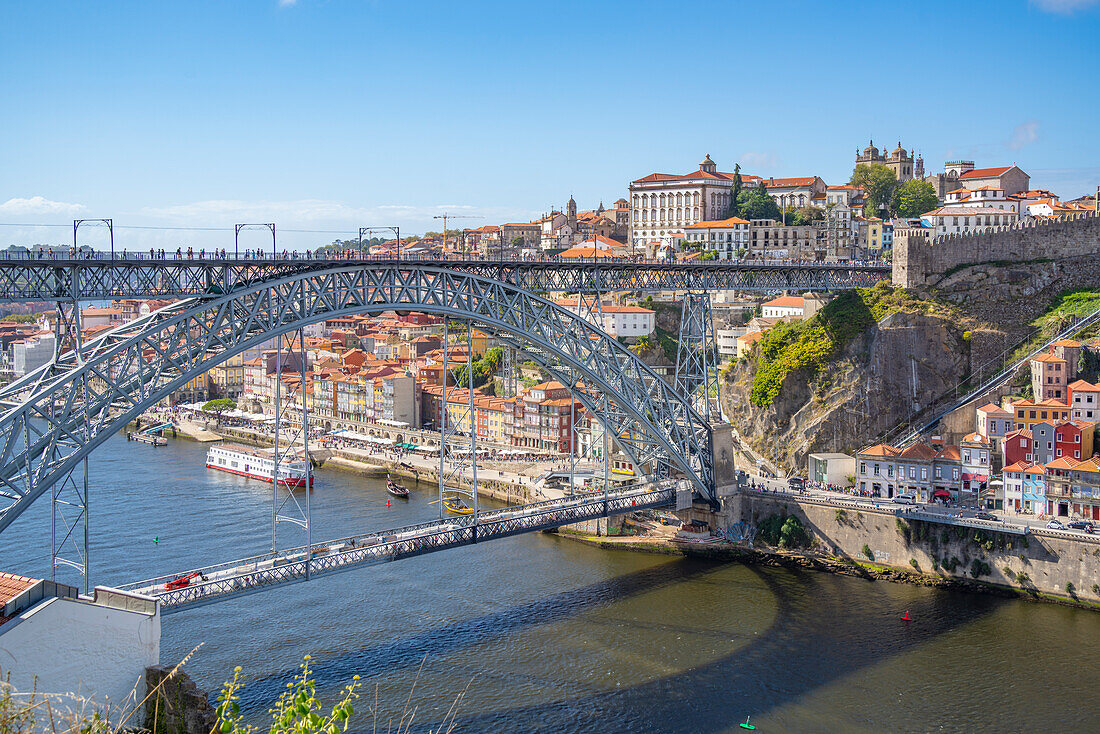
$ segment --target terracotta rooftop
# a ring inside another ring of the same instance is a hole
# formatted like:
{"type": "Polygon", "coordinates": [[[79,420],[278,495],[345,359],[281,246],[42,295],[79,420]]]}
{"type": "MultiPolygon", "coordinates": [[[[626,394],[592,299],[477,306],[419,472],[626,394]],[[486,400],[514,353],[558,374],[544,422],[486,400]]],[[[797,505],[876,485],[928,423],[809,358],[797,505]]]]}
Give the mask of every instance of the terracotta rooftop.
{"type": "Polygon", "coordinates": [[[0,607],[15,599],[21,593],[35,584],[40,580],[15,574],[0,572],[0,607]]]}

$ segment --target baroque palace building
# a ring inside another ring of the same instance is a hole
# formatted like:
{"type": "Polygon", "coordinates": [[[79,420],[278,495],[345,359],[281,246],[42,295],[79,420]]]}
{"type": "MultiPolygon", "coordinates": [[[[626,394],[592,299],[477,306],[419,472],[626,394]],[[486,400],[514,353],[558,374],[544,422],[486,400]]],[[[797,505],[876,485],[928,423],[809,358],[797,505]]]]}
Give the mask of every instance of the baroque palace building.
{"type": "MultiPolygon", "coordinates": [[[[671,234],[682,233],[685,227],[699,222],[723,219],[730,208],[734,173],[719,172],[715,163],[708,154],[696,170],[684,175],[653,173],[630,183],[630,242],[632,247],[638,247],[671,234]]],[[[742,183],[746,188],[758,185],[760,177],[741,173],[742,183]]]]}

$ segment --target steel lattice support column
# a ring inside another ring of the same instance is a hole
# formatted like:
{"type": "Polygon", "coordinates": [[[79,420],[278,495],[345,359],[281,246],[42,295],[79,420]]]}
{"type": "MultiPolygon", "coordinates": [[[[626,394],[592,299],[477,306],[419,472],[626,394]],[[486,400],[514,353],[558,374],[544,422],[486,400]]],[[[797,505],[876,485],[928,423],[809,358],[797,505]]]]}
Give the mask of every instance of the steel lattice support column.
{"type": "Polygon", "coordinates": [[[708,422],[721,416],[718,404],[717,348],[714,333],[710,297],[708,293],[687,293],[683,297],[674,385],[678,392],[691,400],[696,409],[708,422]]]}
{"type": "Polygon", "coordinates": [[[278,525],[284,523],[299,527],[305,534],[307,546],[311,538],[311,514],[310,497],[312,493],[310,462],[308,451],[308,410],[306,392],[306,355],[303,330],[296,331],[300,352],[299,379],[301,402],[299,427],[285,443],[281,445],[284,420],[293,399],[293,394],[284,399],[282,395],[282,368],[284,360],[293,354],[295,344],[291,334],[278,336],[276,343],[275,430],[273,460],[274,467],[272,489],[272,553],[278,553],[278,525]],[[295,445],[301,439],[302,453],[306,468],[304,504],[295,492],[296,483],[291,483],[281,465],[296,458],[295,445]]]}
{"type": "MultiPolygon", "coordinates": [[[[50,556],[50,579],[56,582],[58,567],[67,567],[76,570],[82,578],[85,595],[90,592],[88,489],[88,459],[86,456],[79,465],[66,473],[51,489],[50,556]]],[[[80,364],[82,340],[80,304],[74,298],[68,306],[60,302],[56,305],[54,363],[62,361],[62,354],[80,364]]],[[[59,435],[55,444],[46,450],[51,454],[48,460],[57,461],[78,448],[90,433],[89,419],[85,410],[78,435],[59,435]]],[[[76,393],[75,404],[84,406],[87,396],[88,378],[85,373],[73,386],[76,393]]]]}

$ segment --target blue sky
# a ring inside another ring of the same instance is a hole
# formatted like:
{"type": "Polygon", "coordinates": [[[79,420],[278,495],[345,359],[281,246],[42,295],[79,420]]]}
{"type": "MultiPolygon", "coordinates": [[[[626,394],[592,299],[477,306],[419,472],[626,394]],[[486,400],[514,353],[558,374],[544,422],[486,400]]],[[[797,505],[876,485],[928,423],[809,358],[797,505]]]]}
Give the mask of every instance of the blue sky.
{"type": "MultiPolygon", "coordinates": [[[[575,195],[582,209],[626,195],[628,181],[654,171],[687,172],[708,152],[726,171],[740,160],[746,172],[773,176],[820,175],[832,184],[845,181],[851,170],[854,150],[868,142],[919,149],[930,172],[951,157],[973,157],[979,166],[1016,163],[1032,174],[1032,183],[1071,199],[1100,184],[1100,83],[1100,3],[1096,0],[858,3],[802,2],[449,2],[320,0],[229,2],[2,2],[0,42],[0,223],[70,223],[74,216],[113,217],[118,225],[228,227],[242,221],[276,221],[280,228],[355,231],[360,226],[397,224],[410,233],[440,226],[430,217],[443,211],[471,216],[456,223],[468,226],[531,218],[575,195]]],[[[232,233],[119,229],[118,246],[232,246],[232,233]]],[[[0,227],[0,244],[66,241],[64,229],[0,227]]],[[[331,241],[335,234],[282,233],[280,247],[301,248],[331,241]]],[[[92,230],[87,241],[97,247],[105,235],[92,230]]]]}

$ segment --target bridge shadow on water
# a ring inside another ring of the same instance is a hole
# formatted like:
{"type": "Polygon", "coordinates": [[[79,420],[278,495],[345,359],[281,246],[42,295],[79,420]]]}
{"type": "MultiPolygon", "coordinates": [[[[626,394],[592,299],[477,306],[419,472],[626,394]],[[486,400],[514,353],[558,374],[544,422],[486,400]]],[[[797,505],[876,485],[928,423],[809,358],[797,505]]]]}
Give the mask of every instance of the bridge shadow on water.
{"type": "MultiPolygon", "coordinates": [[[[776,608],[774,623],[747,643],[708,663],[637,685],[582,693],[556,701],[478,712],[461,709],[456,732],[597,731],[720,732],[729,730],[747,715],[757,718],[850,675],[927,644],[933,639],[995,611],[1003,601],[993,597],[926,590],[900,610],[888,584],[811,572],[749,567],[768,591],[776,608]],[[905,610],[917,621],[905,625],[897,617],[905,610]]],[[[366,680],[418,665],[427,654],[429,668],[435,656],[467,646],[490,642],[526,628],[568,619],[596,607],[704,576],[729,564],[682,559],[617,577],[384,644],[317,661],[315,669],[319,689],[336,689],[357,674],[366,680]]],[[[281,694],[292,670],[249,683],[241,703],[256,710],[281,694]]],[[[412,728],[423,733],[439,728],[438,720],[412,728]]],[[[730,626],[730,634],[744,631],[730,626]]],[[[357,707],[365,717],[365,703],[357,707]]],[[[680,612],[689,617],[689,605],[680,612]]]]}
{"type": "MultiPolygon", "coordinates": [[[[344,686],[355,674],[364,679],[419,665],[427,654],[429,666],[432,658],[463,647],[497,640],[524,629],[569,619],[590,609],[700,577],[714,570],[715,563],[682,559],[575,588],[534,601],[513,606],[485,615],[452,623],[384,644],[350,651],[333,657],[315,658],[313,667],[318,688],[344,686]]],[[[297,669],[269,675],[249,683],[242,693],[242,707],[257,708],[275,700],[297,669]]]]}

